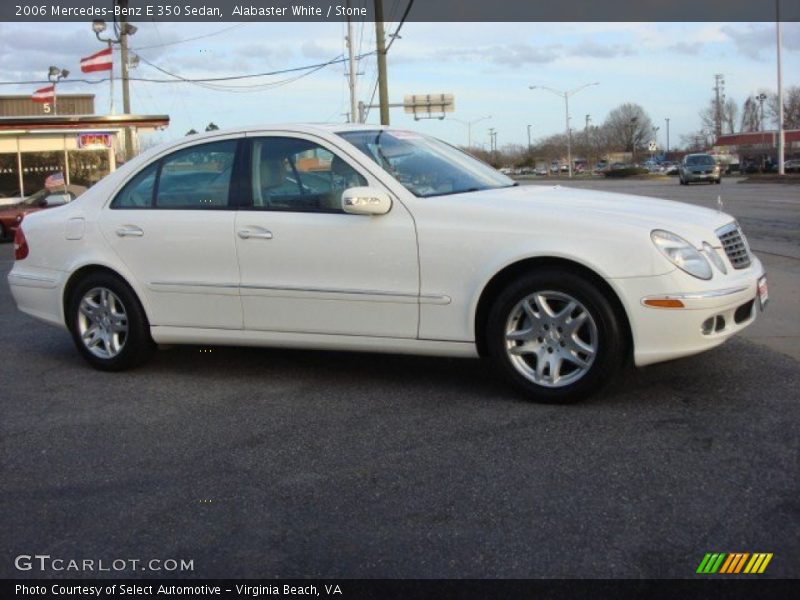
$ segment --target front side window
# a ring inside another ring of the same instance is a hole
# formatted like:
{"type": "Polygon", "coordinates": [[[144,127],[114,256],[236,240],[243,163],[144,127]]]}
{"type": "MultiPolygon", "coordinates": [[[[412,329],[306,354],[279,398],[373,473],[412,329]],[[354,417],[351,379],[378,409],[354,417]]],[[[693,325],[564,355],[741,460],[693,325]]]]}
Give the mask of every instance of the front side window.
{"type": "Polygon", "coordinates": [[[338,132],[340,136],[355,146],[390,174],[409,191],[419,197],[429,197],[515,186],[514,181],[491,167],[456,148],[439,140],[413,132],[393,130],[338,132]]]}
{"type": "Polygon", "coordinates": [[[347,188],[367,185],[367,180],[341,158],[314,142],[297,138],[272,137],[253,140],[251,156],[253,208],[269,210],[309,212],[341,212],[341,194],[347,188]]]}

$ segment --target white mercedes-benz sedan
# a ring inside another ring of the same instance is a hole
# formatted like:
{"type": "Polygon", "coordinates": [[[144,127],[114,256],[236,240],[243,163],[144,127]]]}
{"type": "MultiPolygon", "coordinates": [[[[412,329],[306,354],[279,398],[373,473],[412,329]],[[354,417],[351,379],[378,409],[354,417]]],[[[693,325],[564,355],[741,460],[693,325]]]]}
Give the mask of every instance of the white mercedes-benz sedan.
{"type": "Polygon", "coordinates": [[[142,363],[159,344],[245,345],[488,357],[503,377],[536,401],[565,402],[582,398],[606,383],[629,357],[639,366],[691,355],[716,346],[754,321],[768,299],[765,273],[734,218],[719,211],[650,198],[557,187],[522,186],[452,146],[419,133],[375,126],[279,125],[192,136],[146,152],[110,174],[69,205],[26,216],[15,238],[15,264],[7,279],[21,311],[67,329],[87,362],[103,370],[122,370],[142,363]]]}

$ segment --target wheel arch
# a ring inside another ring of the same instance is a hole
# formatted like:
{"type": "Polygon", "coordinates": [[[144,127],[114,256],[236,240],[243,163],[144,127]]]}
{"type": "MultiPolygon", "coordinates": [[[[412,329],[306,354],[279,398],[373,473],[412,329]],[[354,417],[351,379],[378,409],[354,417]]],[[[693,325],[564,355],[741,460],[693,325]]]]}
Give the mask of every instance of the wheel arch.
{"type": "Polygon", "coordinates": [[[479,355],[483,357],[487,356],[486,339],[485,333],[490,309],[495,299],[516,277],[534,270],[549,267],[557,267],[572,272],[585,278],[595,285],[610,302],[624,330],[626,353],[631,354],[633,347],[633,341],[630,320],[621,298],[609,283],[595,271],[583,264],[566,258],[546,256],[522,259],[508,265],[496,273],[486,284],[482,290],[476,307],[474,320],[475,341],[479,355]]]}
{"type": "Polygon", "coordinates": [[[143,300],[142,295],[136,287],[131,284],[130,280],[117,270],[109,266],[97,263],[90,263],[81,266],[73,271],[64,286],[61,301],[62,314],[65,325],[69,328],[69,324],[67,320],[69,301],[73,291],[80,281],[90,274],[99,273],[105,273],[117,278],[129,287],[141,307],[149,326],[150,322],[150,317],[147,305],[143,300]]]}

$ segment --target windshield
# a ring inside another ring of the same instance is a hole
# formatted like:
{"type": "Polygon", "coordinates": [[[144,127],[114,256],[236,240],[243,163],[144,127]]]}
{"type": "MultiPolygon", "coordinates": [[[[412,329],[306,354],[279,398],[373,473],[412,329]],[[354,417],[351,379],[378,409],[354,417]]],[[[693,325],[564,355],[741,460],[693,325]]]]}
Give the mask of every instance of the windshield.
{"type": "Polygon", "coordinates": [[[454,147],[441,141],[414,132],[394,130],[342,132],[338,134],[371,158],[413,194],[419,197],[429,197],[500,188],[516,185],[514,181],[494,169],[454,147]]]}
{"type": "Polygon", "coordinates": [[[712,156],[708,155],[695,155],[686,157],[686,165],[715,165],[715,160],[712,156]]]}

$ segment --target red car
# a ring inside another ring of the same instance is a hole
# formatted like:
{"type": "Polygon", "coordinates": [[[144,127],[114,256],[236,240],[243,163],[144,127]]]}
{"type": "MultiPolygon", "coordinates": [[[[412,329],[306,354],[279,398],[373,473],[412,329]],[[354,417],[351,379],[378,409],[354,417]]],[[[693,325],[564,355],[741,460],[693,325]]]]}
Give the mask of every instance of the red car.
{"type": "Polygon", "coordinates": [[[82,186],[68,185],[65,190],[51,190],[43,189],[26,198],[20,202],[9,206],[0,206],[0,240],[13,238],[19,225],[26,214],[49,208],[62,205],[72,201],[88,189],[82,186]]]}

